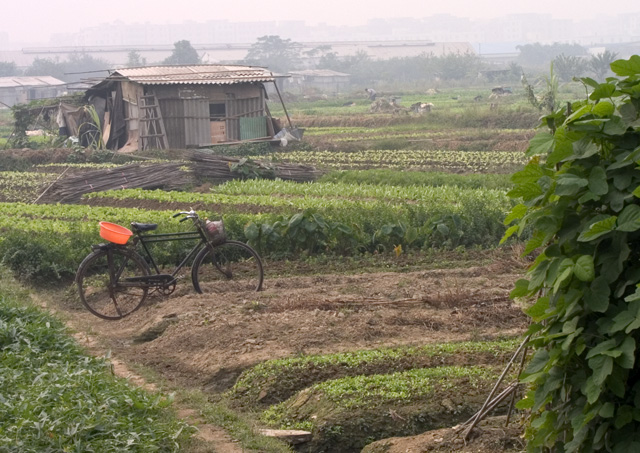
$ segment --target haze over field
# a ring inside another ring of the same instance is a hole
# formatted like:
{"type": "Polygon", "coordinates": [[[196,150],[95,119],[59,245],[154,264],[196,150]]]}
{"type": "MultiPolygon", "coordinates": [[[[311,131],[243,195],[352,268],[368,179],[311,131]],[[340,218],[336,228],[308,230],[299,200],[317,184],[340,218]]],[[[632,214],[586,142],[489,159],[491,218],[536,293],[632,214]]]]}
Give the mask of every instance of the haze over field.
{"type": "Polygon", "coordinates": [[[607,10],[603,3],[590,0],[567,0],[560,2],[553,0],[531,0],[505,3],[488,0],[457,0],[450,2],[426,2],[422,0],[399,0],[394,2],[371,0],[364,5],[359,2],[346,2],[338,0],[327,0],[320,2],[303,2],[291,0],[281,0],[276,3],[266,3],[253,0],[237,0],[233,2],[212,2],[208,0],[194,0],[179,2],[143,0],[130,1],[112,0],[108,4],[87,2],[75,0],[60,2],[35,0],[26,5],[19,2],[10,2],[2,7],[3,26],[0,30],[0,46],[18,43],[47,44],[55,33],[73,33],[85,28],[119,21],[125,24],[141,23],[176,24],[188,21],[202,22],[213,21],[247,22],[270,21],[303,21],[309,25],[359,26],[375,19],[389,19],[400,18],[417,19],[443,14],[480,20],[528,13],[551,14],[554,19],[589,20],[627,14],[640,13],[640,3],[634,0],[618,0],[614,8],[607,10]]]}

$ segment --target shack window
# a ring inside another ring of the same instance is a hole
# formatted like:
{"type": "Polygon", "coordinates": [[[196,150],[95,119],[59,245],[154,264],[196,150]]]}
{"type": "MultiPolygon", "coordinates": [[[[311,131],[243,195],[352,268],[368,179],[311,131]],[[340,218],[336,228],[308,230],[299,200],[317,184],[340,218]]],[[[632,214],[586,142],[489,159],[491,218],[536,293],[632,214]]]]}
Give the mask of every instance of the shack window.
{"type": "Polygon", "coordinates": [[[225,104],[223,103],[210,103],[209,105],[209,109],[210,119],[221,119],[226,117],[226,111],[225,104]]]}

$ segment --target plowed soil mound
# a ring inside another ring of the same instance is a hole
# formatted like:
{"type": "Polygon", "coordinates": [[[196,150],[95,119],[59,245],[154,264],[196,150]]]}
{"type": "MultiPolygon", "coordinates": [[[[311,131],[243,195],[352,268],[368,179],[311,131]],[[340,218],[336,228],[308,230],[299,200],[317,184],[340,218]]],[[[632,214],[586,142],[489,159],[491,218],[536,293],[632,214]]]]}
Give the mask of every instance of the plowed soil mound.
{"type": "Polygon", "coordinates": [[[488,266],[457,269],[415,271],[406,273],[384,272],[350,275],[325,275],[273,278],[266,274],[264,290],[258,293],[229,293],[210,295],[197,295],[185,279],[171,296],[152,295],[139,311],[120,321],[103,321],[68,301],[62,303],[76,329],[90,332],[118,358],[148,366],[179,385],[194,386],[217,392],[229,388],[242,370],[261,361],[304,353],[327,353],[399,345],[416,345],[435,342],[493,339],[522,332],[526,327],[526,316],[507,296],[516,279],[520,278],[522,269],[513,267],[511,262],[497,262],[488,266]]]}

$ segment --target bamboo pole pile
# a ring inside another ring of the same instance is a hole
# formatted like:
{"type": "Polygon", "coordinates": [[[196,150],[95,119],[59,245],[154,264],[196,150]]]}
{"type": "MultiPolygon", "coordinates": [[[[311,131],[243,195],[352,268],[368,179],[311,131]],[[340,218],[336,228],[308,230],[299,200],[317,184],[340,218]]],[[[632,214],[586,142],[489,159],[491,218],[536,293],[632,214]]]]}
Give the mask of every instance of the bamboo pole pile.
{"type": "MultiPolygon", "coordinates": [[[[190,158],[193,163],[192,167],[196,178],[212,182],[219,183],[234,179],[238,179],[239,175],[231,171],[232,165],[239,163],[242,158],[214,155],[201,152],[196,152],[190,158]]],[[[315,181],[322,173],[314,167],[300,164],[282,163],[273,164],[261,161],[254,161],[253,164],[257,164],[259,168],[267,172],[272,171],[275,177],[285,180],[289,180],[299,182],[315,181]]]]}
{"type": "Polygon", "coordinates": [[[119,189],[138,188],[151,190],[155,189],[172,190],[184,188],[185,185],[192,183],[193,179],[191,172],[183,169],[186,163],[176,162],[155,164],[132,164],[114,168],[95,170],[68,177],[57,181],[40,201],[47,202],[71,203],[79,201],[84,193],[119,189]]]}
{"type": "MultiPolygon", "coordinates": [[[[188,157],[191,162],[177,162],[146,164],[131,164],[114,168],[94,170],[59,179],[42,194],[37,201],[47,203],[73,203],[79,201],[84,193],[133,188],[148,189],[179,190],[194,183],[195,179],[217,183],[221,183],[242,177],[240,173],[231,171],[232,166],[240,162],[240,158],[213,155],[197,152],[188,157]]],[[[256,161],[249,163],[277,178],[299,182],[313,181],[322,173],[311,166],[283,163],[273,164],[256,161]]]]}

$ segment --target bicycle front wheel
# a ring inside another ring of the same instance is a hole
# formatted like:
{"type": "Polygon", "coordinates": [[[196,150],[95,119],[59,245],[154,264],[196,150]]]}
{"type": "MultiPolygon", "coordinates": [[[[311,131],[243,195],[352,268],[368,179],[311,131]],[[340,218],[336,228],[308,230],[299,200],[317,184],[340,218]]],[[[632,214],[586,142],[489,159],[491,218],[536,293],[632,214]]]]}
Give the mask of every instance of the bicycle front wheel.
{"type": "Polygon", "coordinates": [[[256,251],[246,244],[238,241],[227,241],[222,244],[212,248],[205,246],[198,254],[194,260],[192,270],[192,280],[194,288],[198,293],[216,293],[250,291],[261,291],[263,280],[263,268],[261,260],[256,251]]]}
{"type": "Polygon", "coordinates": [[[127,282],[128,278],[149,275],[149,267],[141,256],[129,250],[113,248],[109,250],[97,250],[86,257],[79,267],[76,278],[76,282],[81,301],[91,313],[101,318],[109,320],[118,320],[136,311],[144,302],[148,293],[148,288],[139,286],[141,283],[127,282]]]}

